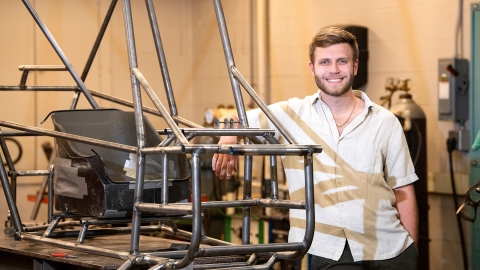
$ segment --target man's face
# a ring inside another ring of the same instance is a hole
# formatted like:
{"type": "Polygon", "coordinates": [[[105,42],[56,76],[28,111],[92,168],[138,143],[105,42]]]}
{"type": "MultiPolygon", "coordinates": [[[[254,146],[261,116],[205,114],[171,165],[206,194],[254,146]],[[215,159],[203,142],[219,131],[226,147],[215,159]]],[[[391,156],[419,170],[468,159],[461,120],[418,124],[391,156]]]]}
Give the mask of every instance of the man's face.
{"type": "Polygon", "coordinates": [[[314,63],[309,64],[312,74],[315,78],[317,86],[326,94],[332,96],[341,96],[350,90],[352,86],[354,77],[357,73],[358,65],[358,60],[352,60],[352,48],[346,43],[340,43],[325,48],[317,47],[314,52],[314,63]]]}

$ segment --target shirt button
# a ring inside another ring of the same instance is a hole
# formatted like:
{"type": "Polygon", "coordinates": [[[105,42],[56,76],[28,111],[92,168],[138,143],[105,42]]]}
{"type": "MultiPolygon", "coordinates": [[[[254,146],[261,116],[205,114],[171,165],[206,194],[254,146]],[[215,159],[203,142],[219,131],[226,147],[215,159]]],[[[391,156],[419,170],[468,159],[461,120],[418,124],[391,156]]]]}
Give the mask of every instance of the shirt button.
{"type": "Polygon", "coordinates": [[[344,204],[339,205],[341,206],[342,209],[344,206],[344,204]]]}

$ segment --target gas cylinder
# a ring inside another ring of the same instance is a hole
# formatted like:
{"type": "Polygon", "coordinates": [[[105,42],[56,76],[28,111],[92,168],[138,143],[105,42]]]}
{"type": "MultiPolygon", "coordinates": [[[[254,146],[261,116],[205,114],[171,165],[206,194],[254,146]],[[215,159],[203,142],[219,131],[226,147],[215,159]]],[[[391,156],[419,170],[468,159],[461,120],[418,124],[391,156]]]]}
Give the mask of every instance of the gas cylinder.
{"type": "Polygon", "coordinates": [[[418,269],[429,269],[429,248],[428,244],[429,240],[428,231],[428,211],[427,172],[426,123],[426,117],[424,112],[419,105],[414,102],[410,93],[404,93],[399,96],[399,99],[390,109],[398,118],[402,125],[416,173],[419,178],[414,184],[419,214],[419,241],[418,245],[419,251],[422,256],[419,257],[418,265],[418,269]]]}

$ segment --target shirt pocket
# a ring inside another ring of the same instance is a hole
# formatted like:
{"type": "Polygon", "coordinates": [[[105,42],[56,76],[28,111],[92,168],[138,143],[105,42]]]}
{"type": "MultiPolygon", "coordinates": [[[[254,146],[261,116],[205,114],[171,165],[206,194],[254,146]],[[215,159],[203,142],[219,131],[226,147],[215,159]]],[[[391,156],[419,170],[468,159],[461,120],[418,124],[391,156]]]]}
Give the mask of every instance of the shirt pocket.
{"type": "Polygon", "coordinates": [[[376,174],[382,172],[383,165],[381,151],[374,145],[364,144],[355,148],[355,170],[371,174],[376,174]]]}

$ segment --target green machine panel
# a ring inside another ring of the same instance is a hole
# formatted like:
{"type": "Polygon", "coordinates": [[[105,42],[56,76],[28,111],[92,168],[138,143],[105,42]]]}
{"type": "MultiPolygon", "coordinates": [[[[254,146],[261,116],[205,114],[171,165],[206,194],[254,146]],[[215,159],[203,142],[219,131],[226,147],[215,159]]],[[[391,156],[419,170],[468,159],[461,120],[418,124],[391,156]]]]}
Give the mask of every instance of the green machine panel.
{"type": "MultiPolygon", "coordinates": [[[[475,139],[480,129],[480,48],[480,3],[471,3],[471,75],[470,82],[471,87],[470,96],[470,122],[471,126],[470,131],[470,138],[475,139]]],[[[471,269],[480,270],[480,243],[480,221],[477,217],[477,221],[472,224],[471,253],[471,269]]],[[[480,151],[470,151],[470,186],[477,184],[480,180],[480,151]]],[[[472,199],[478,200],[479,194],[475,192],[472,192],[472,199]],[[477,195],[474,198],[473,195],[477,195]]]]}

